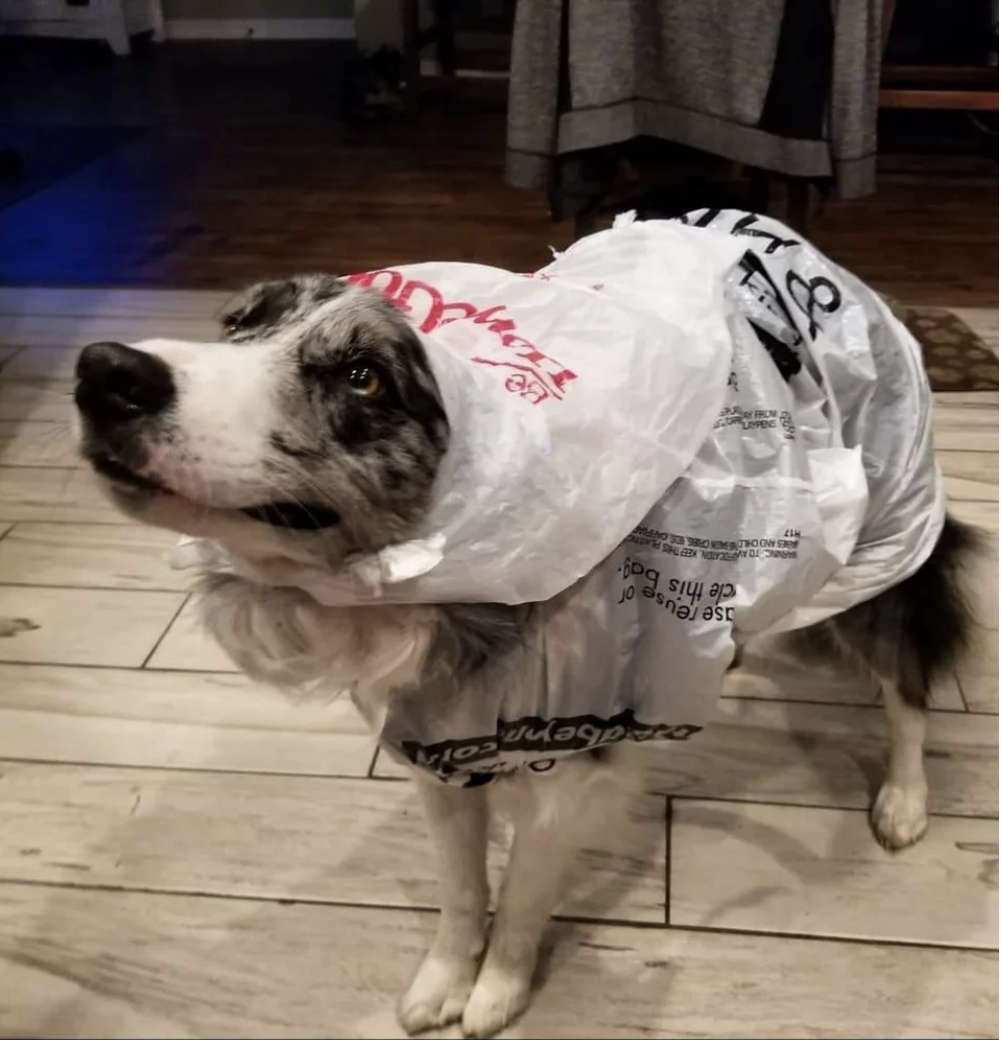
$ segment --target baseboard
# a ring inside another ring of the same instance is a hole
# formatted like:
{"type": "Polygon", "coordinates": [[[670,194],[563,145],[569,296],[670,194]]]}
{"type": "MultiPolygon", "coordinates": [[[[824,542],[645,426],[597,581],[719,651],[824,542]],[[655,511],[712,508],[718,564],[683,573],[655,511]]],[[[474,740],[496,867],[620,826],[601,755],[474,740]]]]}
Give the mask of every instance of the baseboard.
{"type": "Polygon", "coordinates": [[[320,39],[351,40],[355,38],[354,20],[350,18],[205,19],[181,18],[166,21],[165,30],[167,39],[180,40],[314,40],[320,39]]]}

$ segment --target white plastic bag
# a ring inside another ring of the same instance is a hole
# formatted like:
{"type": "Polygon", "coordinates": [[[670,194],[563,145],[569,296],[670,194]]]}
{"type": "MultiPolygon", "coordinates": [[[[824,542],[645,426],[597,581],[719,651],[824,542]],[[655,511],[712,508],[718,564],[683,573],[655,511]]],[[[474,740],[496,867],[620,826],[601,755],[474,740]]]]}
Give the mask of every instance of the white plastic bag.
{"type": "MultiPolygon", "coordinates": [[[[413,541],[351,563],[339,574],[291,567],[280,581],[304,588],[322,603],[540,602],[553,624],[587,611],[588,642],[572,653],[543,641],[537,648],[538,682],[465,708],[462,735],[401,705],[377,721],[384,744],[446,778],[552,764],[561,754],[620,739],[687,738],[709,719],[736,641],[758,633],[808,625],[869,598],[912,574],[929,555],[942,528],[945,496],[932,451],[930,396],[917,344],[876,295],[775,221],[736,212],[702,211],[679,222],[618,220],[614,229],[583,239],[531,277],[468,264],[427,264],[355,276],[354,281],[379,288],[408,313],[423,335],[452,426],[452,439],[426,526],[413,541]]],[[[210,556],[196,545],[187,549],[202,566],[227,566],[255,577],[246,562],[210,556]]]]}

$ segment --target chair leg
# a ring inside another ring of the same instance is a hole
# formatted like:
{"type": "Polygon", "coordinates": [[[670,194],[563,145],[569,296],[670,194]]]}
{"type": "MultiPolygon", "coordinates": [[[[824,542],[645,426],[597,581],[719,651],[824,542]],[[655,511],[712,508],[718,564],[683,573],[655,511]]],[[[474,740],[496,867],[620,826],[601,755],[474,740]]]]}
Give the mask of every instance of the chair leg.
{"type": "Polygon", "coordinates": [[[402,0],[401,4],[403,39],[403,49],[405,84],[405,106],[409,112],[416,112],[420,105],[421,88],[420,83],[421,74],[420,69],[421,41],[419,0],[402,0]]]}
{"type": "Polygon", "coordinates": [[[454,0],[433,0],[433,14],[435,21],[436,56],[438,62],[440,75],[446,78],[454,78],[456,71],[455,42],[454,0]]]}
{"type": "Polygon", "coordinates": [[[803,178],[790,178],[788,182],[787,195],[787,216],[789,225],[796,231],[805,236],[809,235],[808,231],[810,211],[810,182],[803,178]]]}
{"type": "Polygon", "coordinates": [[[754,212],[764,215],[768,214],[771,203],[772,185],[772,174],[768,171],[760,168],[752,167],[747,172],[750,188],[750,209],[754,212]]]}

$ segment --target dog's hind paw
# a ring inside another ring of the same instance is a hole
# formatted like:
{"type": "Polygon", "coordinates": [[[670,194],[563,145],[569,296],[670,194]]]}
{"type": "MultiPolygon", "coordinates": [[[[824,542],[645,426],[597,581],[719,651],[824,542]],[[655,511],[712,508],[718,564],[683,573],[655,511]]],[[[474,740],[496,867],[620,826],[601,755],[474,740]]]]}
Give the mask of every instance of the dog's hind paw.
{"type": "Polygon", "coordinates": [[[398,1005],[398,1019],[404,1030],[411,1035],[458,1021],[462,1017],[476,979],[477,963],[475,959],[446,959],[429,954],[425,959],[412,983],[398,1005]]]}
{"type": "Polygon", "coordinates": [[[462,1016],[462,1032],[468,1037],[485,1038],[494,1036],[521,1013],[529,1003],[531,978],[524,975],[499,971],[487,965],[481,972],[462,1016]]]}
{"type": "Polygon", "coordinates": [[[871,810],[871,821],[876,838],[884,848],[894,851],[914,844],[923,836],[928,826],[927,805],[927,792],[925,787],[903,787],[886,783],[882,787],[871,810]]]}

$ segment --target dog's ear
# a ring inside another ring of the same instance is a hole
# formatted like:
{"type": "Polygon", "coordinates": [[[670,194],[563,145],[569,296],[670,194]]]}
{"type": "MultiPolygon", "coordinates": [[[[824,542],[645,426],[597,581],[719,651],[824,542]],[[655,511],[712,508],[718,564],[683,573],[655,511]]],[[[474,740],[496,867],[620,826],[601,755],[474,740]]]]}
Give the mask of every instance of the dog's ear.
{"type": "Polygon", "coordinates": [[[294,309],[300,297],[301,290],[295,279],[258,283],[246,290],[229,303],[222,312],[219,319],[227,338],[235,339],[279,324],[283,317],[294,309]]]}
{"type": "Polygon", "coordinates": [[[337,276],[329,274],[301,274],[287,279],[259,283],[244,291],[223,310],[220,319],[227,339],[234,341],[253,338],[266,330],[275,330],[297,310],[319,305],[344,293],[349,286],[337,276]]]}

